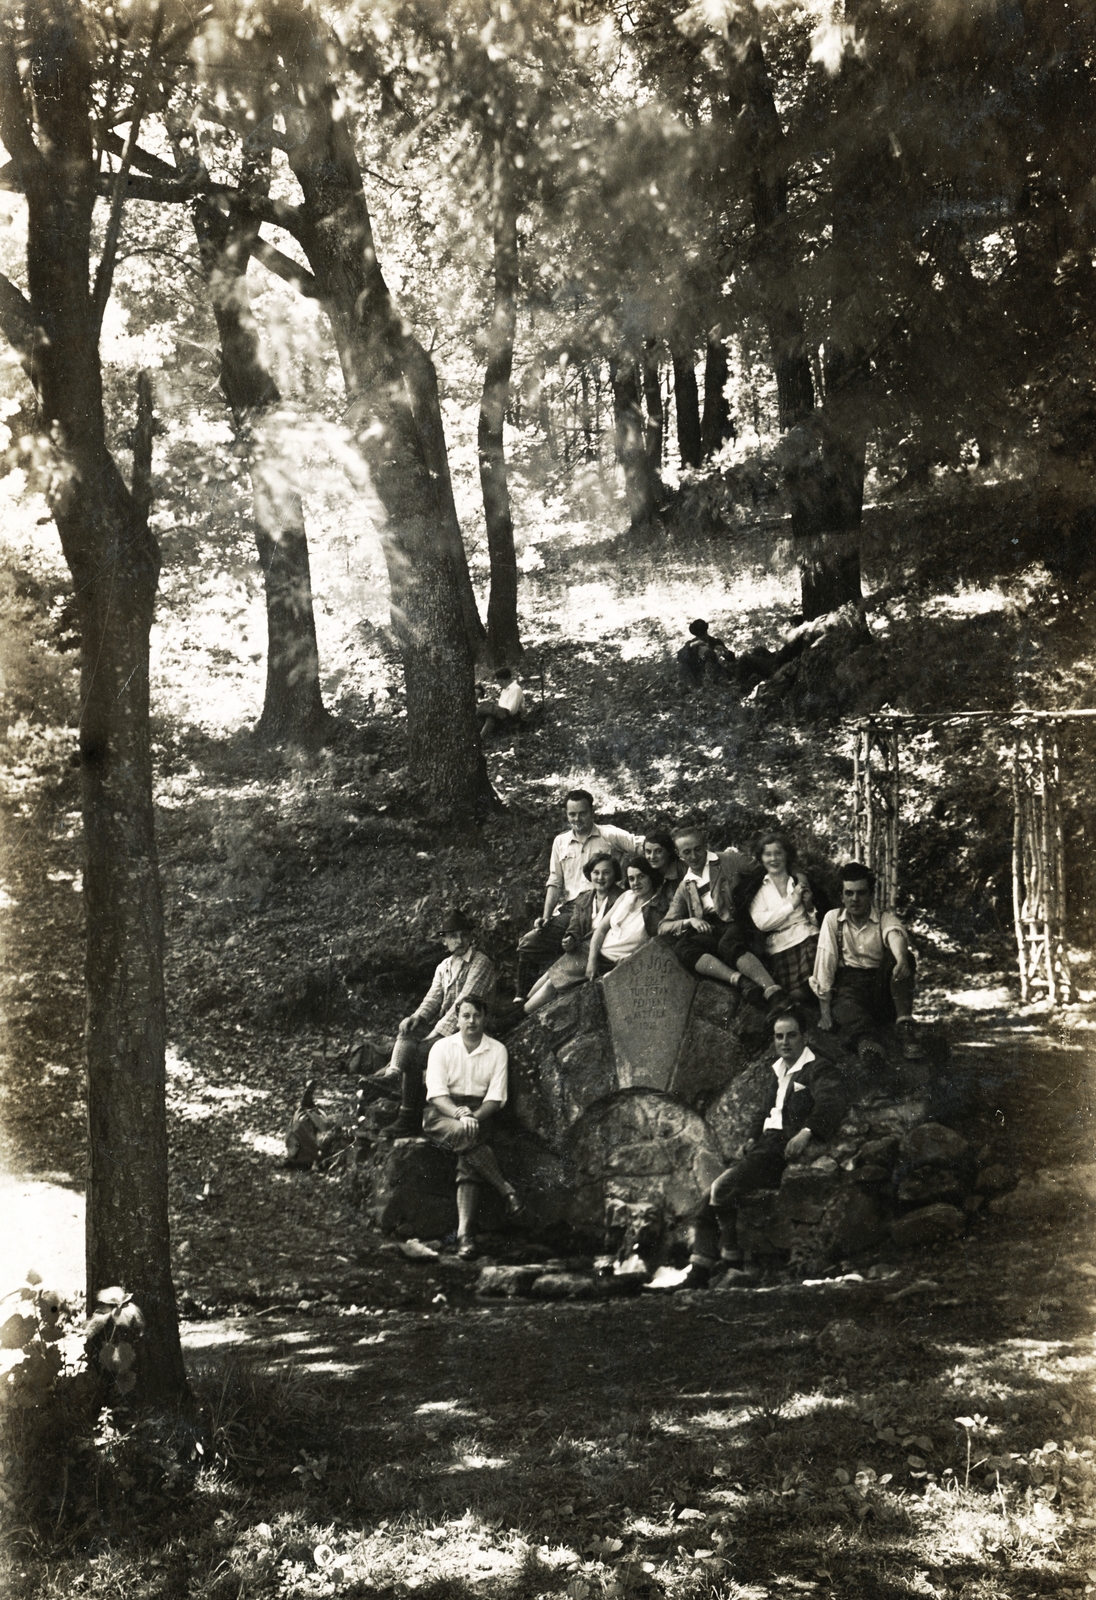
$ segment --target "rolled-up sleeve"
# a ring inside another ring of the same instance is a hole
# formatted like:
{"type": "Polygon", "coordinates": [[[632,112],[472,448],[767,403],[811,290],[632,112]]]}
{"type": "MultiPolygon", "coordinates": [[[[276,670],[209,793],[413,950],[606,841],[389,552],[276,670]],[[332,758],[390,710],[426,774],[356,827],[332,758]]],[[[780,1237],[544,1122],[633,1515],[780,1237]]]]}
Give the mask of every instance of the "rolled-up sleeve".
{"type": "Polygon", "coordinates": [[[562,892],[564,883],[561,848],[561,840],[558,836],[553,842],[551,850],[549,870],[547,880],[547,887],[554,888],[562,892]]]}
{"type": "Polygon", "coordinates": [[[416,1020],[431,1023],[441,1012],[444,996],[444,961],[435,970],[434,976],[428,993],[412,1015],[416,1020]]]}
{"type": "Polygon", "coordinates": [[[837,928],[839,912],[835,910],[827,913],[822,920],[813,974],[809,981],[811,990],[820,999],[827,999],[832,992],[838,963],[837,928]]]}

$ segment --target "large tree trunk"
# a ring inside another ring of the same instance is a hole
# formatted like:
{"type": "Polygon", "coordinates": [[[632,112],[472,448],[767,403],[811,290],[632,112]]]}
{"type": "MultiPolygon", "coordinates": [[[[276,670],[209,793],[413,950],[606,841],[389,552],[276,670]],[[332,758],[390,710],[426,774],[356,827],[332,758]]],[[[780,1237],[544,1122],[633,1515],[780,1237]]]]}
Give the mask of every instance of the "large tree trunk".
{"type": "Polygon", "coordinates": [[[692,347],[680,346],[675,342],[672,348],[677,433],[679,456],[683,467],[698,468],[703,460],[701,422],[699,408],[699,399],[695,368],[695,355],[692,347]]]}
{"type": "MultiPolygon", "coordinates": [[[[238,440],[244,443],[253,496],[253,530],[264,581],[268,639],[264,708],[255,729],[256,738],[272,744],[293,743],[309,749],[321,745],[333,722],[322,700],[308,548],[301,494],[282,438],[284,426],[277,411],[281,396],[262,354],[245,278],[258,225],[237,215],[226,214],[213,200],[201,199],[195,204],[193,216],[201,260],[220,337],[222,390],[234,416],[238,440]]],[[[176,145],[176,160],[181,169],[190,168],[176,145]]]]}
{"type": "Polygon", "coordinates": [[[657,481],[661,479],[664,431],[665,422],[657,344],[655,340],[646,340],[644,348],[642,371],[643,394],[646,416],[644,443],[649,469],[657,481]]]}
{"type": "Polygon", "coordinates": [[[89,289],[89,242],[95,190],[91,76],[81,37],[65,8],[45,2],[27,17],[35,97],[37,144],[8,41],[0,41],[0,130],[27,198],[29,314],[38,329],[32,364],[43,422],[51,431],[60,469],[53,474],[51,505],[74,586],[81,633],[81,710],[79,727],[87,936],[88,1163],[86,1253],[88,1299],[104,1288],[123,1285],[146,1316],[146,1331],[137,1344],[137,1400],[163,1403],[184,1399],[186,1387],[170,1268],[164,1054],[163,923],[155,842],[149,721],[149,641],[159,569],[159,551],[106,446],[96,310],[89,289]]]}
{"type": "Polygon", "coordinates": [[[785,140],[760,42],[755,36],[744,49],[727,52],[733,98],[745,113],[740,126],[751,147],[751,200],[756,241],[753,266],[765,300],[765,315],[778,394],[779,421],[782,431],[798,430],[799,438],[791,440],[784,477],[800,574],[803,612],[809,620],[850,602],[861,603],[860,538],[865,440],[846,424],[847,408],[831,416],[829,403],[818,413],[802,314],[794,286],[787,215],[788,179],[785,140]]]}
{"type": "Polygon", "coordinates": [[[729,404],[724,393],[729,370],[726,348],[721,336],[713,333],[706,342],[703,413],[701,420],[701,458],[706,461],[715,456],[733,433],[729,404]]]}
{"type": "Polygon", "coordinates": [[[656,486],[646,451],[643,412],[641,403],[638,363],[632,355],[622,352],[610,365],[610,376],[613,392],[617,456],[624,473],[626,503],[632,529],[645,525],[653,515],[657,504],[656,486]]]}
{"type": "MultiPolygon", "coordinates": [[[[462,613],[460,571],[448,532],[444,486],[440,490],[435,454],[422,424],[421,404],[434,368],[394,306],[378,262],[360,172],[346,117],[328,77],[325,45],[304,10],[286,57],[300,88],[299,108],[286,112],[289,161],[303,194],[298,235],[312,269],[318,294],[332,325],[350,404],[346,420],[370,473],[391,588],[392,627],[402,650],[406,683],[410,769],[436,813],[457,816],[481,814],[493,804],[475,713],[473,655],[462,613]]],[[[431,415],[441,430],[435,390],[431,415]]]]}
{"type": "Polygon", "coordinates": [[[518,210],[508,158],[500,143],[495,153],[493,191],[494,294],[491,321],[487,337],[487,355],[478,426],[478,458],[491,572],[487,630],[488,650],[492,666],[515,665],[522,652],[517,613],[518,574],[505,451],[504,426],[512,372],[518,281],[518,210]]]}

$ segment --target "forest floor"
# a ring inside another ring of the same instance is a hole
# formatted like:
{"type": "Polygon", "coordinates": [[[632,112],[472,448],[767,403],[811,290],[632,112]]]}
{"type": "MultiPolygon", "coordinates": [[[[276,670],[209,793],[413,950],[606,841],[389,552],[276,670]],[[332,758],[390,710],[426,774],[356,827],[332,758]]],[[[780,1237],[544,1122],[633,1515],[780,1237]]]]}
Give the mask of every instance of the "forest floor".
{"type": "MultiPolygon", "coordinates": [[[[640,828],[699,805],[735,843],[774,820],[829,856],[847,850],[849,745],[841,729],[788,726],[711,688],[687,697],[678,685],[672,651],[697,613],[734,644],[777,641],[795,608],[794,582],[757,534],[655,550],[557,545],[527,586],[525,683],[542,708],[538,727],[492,747],[488,765],[506,808],[471,839],[424,826],[404,783],[398,693],[316,758],[264,751],[158,716],[157,791],[167,925],[172,1238],[189,1360],[218,1443],[187,1493],[135,1446],[100,1445],[113,1473],[77,1485],[58,1539],[16,1544],[6,1577],[12,1595],[136,1597],[357,1594],[767,1597],[780,1594],[1017,1596],[1096,1591],[1096,1295],[1087,1216],[1074,1213],[1017,1230],[979,1216],[964,1239],[927,1257],[880,1254],[841,1279],[815,1284],[774,1276],[756,1289],[575,1306],[478,1303],[469,1270],[451,1259],[412,1265],[367,1224],[351,1170],[301,1174],[281,1166],[282,1136],[304,1079],[318,1076],[322,1106],[346,1117],[354,1084],[343,1063],[354,1032],[386,1034],[419,994],[438,952],[429,933],[443,904],[467,904],[503,962],[537,899],[561,790],[579,782],[594,789],[601,813],[640,828]]],[[[1072,954],[1077,1004],[1056,1022],[1020,1004],[1010,969],[1006,815],[993,741],[940,737],[917,746],[909,793],[908,879],[923,979],[922,1010],[947,1024],[959,1059],[977,1057],[986,1095],[975,1131],[1020,1171],[1091,1160],[1094,973],[1086,940],[1072,954]]],[[[31,1197],[40,1223],[34,1245],[5,1229],[12,1288],[29,1265],[77,1286],[82,1149],[79,817],[66,733],[27,724],[8,736],[0,909],[5,910],[3,1159],[9,1198],[31,1197]]],[[[1093,704],[1091,573],[1056,570],[1026,539],[1009,566],[1000,560],[1002,506],[976,514],[937,507],[869,518],[870,621],[890,660],[896,703],[953,709],[1093,704]]]]}

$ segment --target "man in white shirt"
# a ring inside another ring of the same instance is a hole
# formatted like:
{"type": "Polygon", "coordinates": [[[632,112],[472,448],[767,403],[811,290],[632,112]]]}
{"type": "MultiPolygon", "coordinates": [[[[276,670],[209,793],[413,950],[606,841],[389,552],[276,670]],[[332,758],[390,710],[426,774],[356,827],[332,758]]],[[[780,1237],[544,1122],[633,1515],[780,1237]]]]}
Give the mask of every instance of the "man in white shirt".
{"type": "Polygon", "coordinates": [[[480,720],[480,732],[483,737],[489,736],[497,728],[504,728],[511,723],[520,721],[524,705],[524,694],[521,686],[508,668],[500,668],[495,675],[495,680],[499,687],[495,700],[485,699],[477,703],[477,715],[480,720]]]}
{"type": "Polygon", "coordinates": [[[833,1064],[817,1057],[807,1043],[801,1017],[795,1007],[781,1008],[773,1020],[773,1040],[778,1053],[762,1104],[753,1123],[751,1138],[741,1147],[739,1158],[716,1179],[692,1230],[689,1273],[682,1287],[706,1287],[717,1264],[734,1272],[742,1268],[742,1256],[737,1237],[737,1207],[739,1199],[755,1190],[779,1187],[785,1164],[798,1159],[812,1144],[829,1139],[837,1132],[848,1106],[840,1072],[833,1064]]]}
{"type": "Polygon", "coordinates": [[[486,1139],[490,1122],[507,1100],[508,1058],[506,1046],[484,1034],[485,1004],[481,996],[466,994],[458,1005],[458,1033],[437,1041],[430,1050],[426,1076],[427,1103],[422,1129],[433,1144],[457,1156],[458,1255],[465,1260],[475,1256],[473,1229],[478,1209],[480,1186],[485,1180],[503,1196],[509,1216],[517,1216],[522,1208],[515,1189],[505,1178],[486,1139]]]}
{"type": "Polygon", "coordinates": [[[855,861],[841,867],[842,906],[827,913],[821,926],[811,985],[821,1008],[820,1028],[828,1031],[835,1028],[843,1042],[855,1049],[863,1064],[876,1070],[888,1064],[880,1034],[894,1023],[907,1061],[923,1058],[912,1016],[915,962],[904,926],[892,912],[879,910],[874,903],[875,876],[868,867],[855,861]]]}
{"type": "Polygon", "coordinates": [[[523,1004],[536,980],[560,956],[574,901],[589,887],[582,869],[595,854],[609,853],[619,862],[627,856],[642,853],[643,838],[609,824],[595,822],[593,798],[586,790],[572,790],[566,797],[566,814],[569,828],[553,840],[543,910],[530,931],[519,941],[516,1003],[523,1004]]]}

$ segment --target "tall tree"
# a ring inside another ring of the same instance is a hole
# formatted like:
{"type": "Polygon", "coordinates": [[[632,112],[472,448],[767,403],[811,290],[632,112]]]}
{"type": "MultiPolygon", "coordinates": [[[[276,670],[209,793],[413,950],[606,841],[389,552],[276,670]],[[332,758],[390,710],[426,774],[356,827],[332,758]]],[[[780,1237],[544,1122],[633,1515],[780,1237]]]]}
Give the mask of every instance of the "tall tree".
{"type": "MultiPolygon", "coordinates": [[[[320,745],[333,723],[322,699],[307,536],[301,494],[284,441],[279,389],[264,359],[247,286],[248,264],[259,233],[259,223],[244,210],[203,195],[194,202],[192,213],[201,264],[219,334],[221,388],[234,419],[238,443],[243,447],[252,484],[254,536],[264,582],[268,636],[264,704],[255,732],[260,740],[275,744],[289,742],[308,749],[320,745]]],[[[192,127],[181,125],[175,128],[175,160],[181,176],[199,183],[209,178],[192,127]]],[[[244,194],[267,194],[269,187],[269,152],[245,147],[240,185],[244,194]]]]}
{"type": "MultiPolygon", "coordinates": [[[[37,390],[42,432],[50,437],[57,464],[50,478],[50,504],[72,579],[81,640],[80,756],[86,927],[88,1150],[86,1258],[89,1297],[110,1286],[125,1286],[147,1319],[138,1348],[138,1398],[162,1403],[180,1401],[186,1391],[169,1252],[164,1044],[163,923],[154,828],[149,720],[149,644],[160,556],[148,526],[147,459],[128,489],[107,446],[98,338],[118,234],[111,229],[93,282],[90,267],[91,228],[98,185],[93,88],[100,21],[69,0],[37,0],[20,11],[10,8],[0,27],[0,133],[27,201],[28,231],[24,358],[37,390]]],[[[129,42],[139,39],[146,16],[130,18],[129,42]]],[[[13,310],[18,291],[7,283],[4,303],[13,310]]],[[[146,49],[155,49],[158,13],[146,49]]]]}

